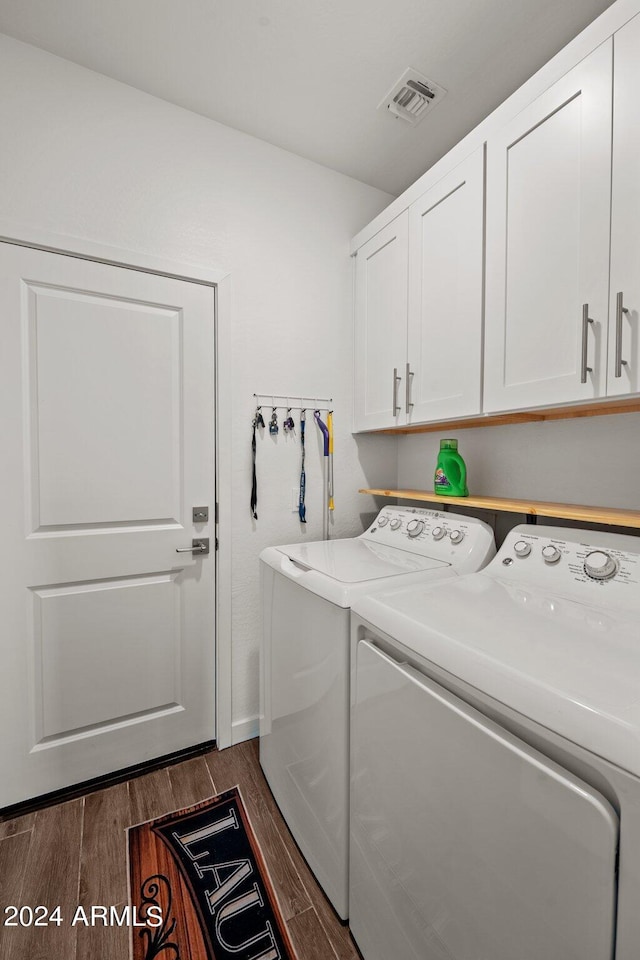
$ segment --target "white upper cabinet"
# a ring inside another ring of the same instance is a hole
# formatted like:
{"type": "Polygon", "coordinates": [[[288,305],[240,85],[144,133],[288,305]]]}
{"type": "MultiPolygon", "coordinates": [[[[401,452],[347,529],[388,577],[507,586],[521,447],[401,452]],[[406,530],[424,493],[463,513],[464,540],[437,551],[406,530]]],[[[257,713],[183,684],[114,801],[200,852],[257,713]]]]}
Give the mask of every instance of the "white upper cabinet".
{"type": "Polygon", "coordinates": [[[354,385],[354,427],[356,431],[392,427],[405,423],[404,382],[406,363],[407,325],[408,219],[408,211],[405,211],[358,250],[356,260],[355,300],[354,385]]]}
{"type": "Polygon", "coordinates": [[[561,404],[604,396],[606,389],[611,153],[612,43],[609,39],[487,141],[487,238],[484,412],[561,404]]]}
{"type": "Polygon", "coordinates": [[[640,392],[640,97],[640,17],[637,16],[614,35],[613,164],[612,194],[610,311],[607,392],[612,395],[640,392]]]}
{"type": "Polygon", "coordinates": [[[355,317],[355,430],[383,429],[480,413],[481,389],[484,174],[484,149],[479,148],[358,250],[356,260],[355,317]]]}
{"type": "Polygon", "coordinates": [[[404,406],[408,422],[417,423],[480,413],[481,393],[483,258],[484,149],[479,149],[436,184],[409,208],[409,308],[407,368],[405,372],[404,406]]]}
{"type": "Polygon", "coordinates": [[[381,230],[377,219],[371,226],[374,236],[358,248],[356,275],[356,431],[402,427],[505,412],[577,405],[617,396],[640,396],[640,12],[640,0],[634,0],[631,21],[626,7],[618,2],[553,60],[392,205],[395,213],[403,201],[406,209],[381,230]]]}

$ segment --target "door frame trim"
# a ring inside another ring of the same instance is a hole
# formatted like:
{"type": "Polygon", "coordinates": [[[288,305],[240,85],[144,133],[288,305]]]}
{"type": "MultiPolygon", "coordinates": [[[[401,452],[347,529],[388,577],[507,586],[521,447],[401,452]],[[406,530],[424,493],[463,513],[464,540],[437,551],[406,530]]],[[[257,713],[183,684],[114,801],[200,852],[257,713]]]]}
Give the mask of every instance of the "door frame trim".
{"type": "Polygon", "coordinates": [[[216,311],[214,320],[215,420],[215,499],[218,505],[218,549],[215,556],[216,598],[215,606],[216,718],[215,740],[220,749],[232,745],[232,668],[231,629],[232,625],[231,558],[231,457],[222,457],[222,451],[231,450],[232,374],[231,363],[220,363],[220,357],[231,358],[231,278],[229,273],[210,266],[175,261],[137,251],[103,244],[84,238],[51,232],[26,224],[0,218],[0,242],[39,249],[44,251],[202,284],[214,288],[216,311]]]}

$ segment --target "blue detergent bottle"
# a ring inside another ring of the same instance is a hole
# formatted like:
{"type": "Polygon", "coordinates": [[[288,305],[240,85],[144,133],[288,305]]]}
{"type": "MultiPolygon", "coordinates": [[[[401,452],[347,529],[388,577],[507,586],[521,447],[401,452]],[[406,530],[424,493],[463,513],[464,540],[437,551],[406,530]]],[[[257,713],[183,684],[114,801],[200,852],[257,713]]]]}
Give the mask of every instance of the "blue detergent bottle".
{"type": "Polygon", "coordinates": [[[440,448],[434,478],[434,490],[436,494],[441,496],[464,497],[469,496],[466,479],[467,475],[465,462],[458,452],[458,439],[441,439],[440,448]]]}

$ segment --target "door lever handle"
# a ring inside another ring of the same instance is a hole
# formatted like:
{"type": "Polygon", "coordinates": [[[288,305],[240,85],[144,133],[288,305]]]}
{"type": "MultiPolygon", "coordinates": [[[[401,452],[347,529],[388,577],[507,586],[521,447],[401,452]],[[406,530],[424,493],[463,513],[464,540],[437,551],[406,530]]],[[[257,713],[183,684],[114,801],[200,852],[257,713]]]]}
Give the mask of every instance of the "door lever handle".
{"type": "Polygon", "coordinates": [[[176,552],[181,553],[191,553],[203,555],[207,555],[210,553],[209,538],[200,538],[198,539],[192,539],[192,547],[176,548],[176,552]]]}

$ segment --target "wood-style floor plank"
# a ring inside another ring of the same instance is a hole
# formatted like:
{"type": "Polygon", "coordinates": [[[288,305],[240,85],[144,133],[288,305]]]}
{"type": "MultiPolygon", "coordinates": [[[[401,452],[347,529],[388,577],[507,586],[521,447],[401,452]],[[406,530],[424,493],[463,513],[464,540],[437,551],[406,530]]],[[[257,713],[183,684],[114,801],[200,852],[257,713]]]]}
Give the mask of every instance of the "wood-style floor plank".
{"type": "Polygon", "coordinates": [[[286,924],[294,947],[298,954],[300,960],[335,960],[336,956],[314,909],[310,908],[305,912],[294,917],[286,924]]]}
{"type": "Polygon", "coordinates": [[[215,795],[215,790],[205,758],[201,756],[167,768],[177,810],[182,809],[198,803],[215,795]]]}
{"type": "Polygon", "coordinates": [[[162,816],[178,808],[175,802],[167,768],[163,768],[130,781],[129,787],[131,826],[162,816]]]}
{"type": "MultiPolygon", "coordinates": [[[[5,919],[4,909],[9,905],[21,906],[22,900],[22,890],[29,847],[31,840],[31,832],[21,832],[0,841],[0,908],[2,912],[2,919],[5,919]]],[[[0,927],[0,956],[1,952],[2,933],[5,928],[0,927]]]]}
{"type": "Polygon", "coordinates": [[[128,786],[126,782],[89,795],[85,799],[84,823],[80,875],[80,904],[85,905],[97,904],[107,905],[126,900],[128,896],[128,881],[126,867],[126,831],[131,819],[128,786]],[[100,865],[96,871],[96,864],[100,865]]]}
{"type": "Polygon", "coordinates": [[[280,832],[276,827],[272,817],[273,801],[261,771],[256,764],[255,754],[249,751],[243,743],[231,749],[207,754],[207,760],[212,776],[219,790],[224,791],[238,784],[251,822],[262,851],[285,922],[310,908],[311,901],[288,854],[280,832]]]}
{"type": "Polygon", "coordinates": [[[44,904],[51,912],[59,905],[64,922],[59,926],[5,928],[6,938],[1,956],[10,960],[49,960],[53,957],[76,960],[76,929],[71,924],[78,902],[80,862],[84,800],[78,799],[36,812],[25,868],[20,900],[21,905],[34,907],[44,904]]]}
{"type": "Polygon", "coordinates": [[[0,840],[21,833],[32,830],[35,820],[35,813],[31,813],[11,820],[0,822],[0,840]]]}
{"type": "MultiPolygon", "coordinates": [[[[126,926],[98,926],[89,927],[81,926],[77,927],[77,947],[76,960],[126,960],[129,956],[129,946],[131,934],[130,928],[126,926]]],[[[128,903],[128,899],[116,905],[110,901],[104,905],[109,906],[113,905],[121,913],[128,903]]]]}

